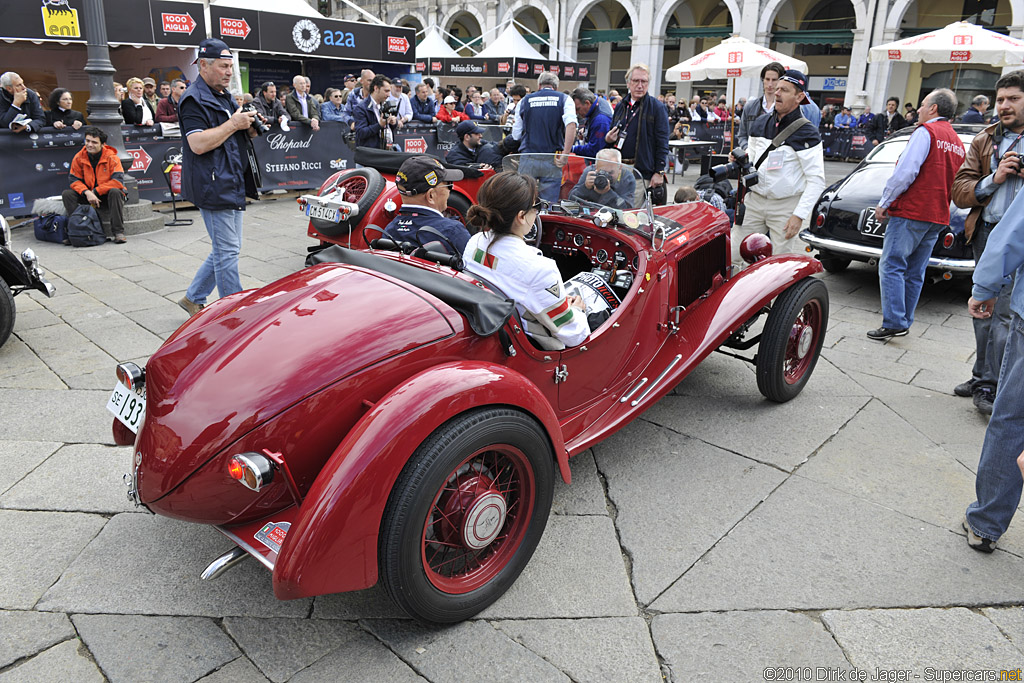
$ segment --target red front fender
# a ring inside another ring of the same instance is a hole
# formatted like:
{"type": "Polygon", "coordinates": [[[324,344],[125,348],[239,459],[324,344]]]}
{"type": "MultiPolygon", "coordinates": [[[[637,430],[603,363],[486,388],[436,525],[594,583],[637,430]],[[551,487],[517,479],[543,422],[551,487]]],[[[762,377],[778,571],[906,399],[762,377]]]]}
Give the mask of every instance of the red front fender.
{"type": "Polygon", "coordinates": [[[332,454],[303,501],[298,518],[289,531],[273,570],[274,595],[283,600],[368,588],[376,583],[378,535],[384,509],[394,483],[413,452],[438,426],[464,411],[488,405],[506,405],[520,408],[537,419],[547,432],[564,478],[568,482],[568,457],[557,416],[539,389],[526,378],[502,365],[463,361],[436,366],[417,375],[382,398],[357,424],[332,454]]]}

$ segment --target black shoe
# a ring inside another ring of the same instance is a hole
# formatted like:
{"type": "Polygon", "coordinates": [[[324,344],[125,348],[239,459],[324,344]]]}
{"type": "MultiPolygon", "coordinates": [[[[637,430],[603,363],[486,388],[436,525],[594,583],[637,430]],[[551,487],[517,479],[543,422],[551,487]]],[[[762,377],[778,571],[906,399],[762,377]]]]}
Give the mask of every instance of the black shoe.
{"type": "Polygon", "coordinates": [[[972,378],[956,386],[953,391],[955,395],[962,397],[971,397],[974,392],[974,387],[977,382],[976,378],[972,378]]]}
{"type": "Polygon", "coordinates": [[[904,336],[908,334],[908,329],[891,328],[885,327],[880,327],[880,328],[868,331],[867,336],[872,339],[879,340],[886,340],[893,337],[904,336]]]}
{"type": "Polygon", "coordinates": [[[991,387],[985,386],[977,388],[973,393],[973,401],[976,408],[980,413],[987,415],[991,415],[993,411],[994,395],[994,391],[991,387]]]}
{"type": "Polygon", "coordinates": [[[978,536],[972,531],[965,516],[961,524],[967,535],[967,543],[974,550],[985,553],[992,553],[996,545],[996,541],[978,536]]]}

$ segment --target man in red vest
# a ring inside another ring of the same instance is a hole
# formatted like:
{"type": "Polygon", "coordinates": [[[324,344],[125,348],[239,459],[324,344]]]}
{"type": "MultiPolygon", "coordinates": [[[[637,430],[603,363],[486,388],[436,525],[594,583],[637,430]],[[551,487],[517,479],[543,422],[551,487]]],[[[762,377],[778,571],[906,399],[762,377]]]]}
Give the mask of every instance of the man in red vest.
{"type": "Polygon", "coordinates": [[[964,146],[948,121],[955,116],[957,99],[949,88],[932,91],[923,101],[918,109],[920,125],[914,130],[884,190],[876,211],[876,218],[888,218],[879,270],[883,318],[882,327],[866,332],[869,338],[880,340],[906,335],[912,323],[929,258],[941,230],[950,223],[949,205],[953,178],[966,157],[964,146]]]}

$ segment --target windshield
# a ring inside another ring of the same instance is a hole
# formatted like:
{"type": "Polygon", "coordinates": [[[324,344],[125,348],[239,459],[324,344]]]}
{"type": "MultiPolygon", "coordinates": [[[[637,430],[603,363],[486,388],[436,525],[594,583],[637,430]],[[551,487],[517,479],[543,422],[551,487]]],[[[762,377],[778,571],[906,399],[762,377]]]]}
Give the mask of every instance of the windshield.
{"type": "MultiPolygon", "coordinates": [[[[869,153],[865,160],[874,163],[896,163],[908,143],[909,136],[891,139],[882,142],[869,153]]],[[[959,133],[958,135],[965,148],[969,147],[974,137],[975,133],[959,133]]]]}
{"type": "Polygon", "coordinates": [[[565,200],[623,211],[648,211],[648,205],[645,181],[633,166],[617,161],[617,149],[603,150],[598,158],[582,157],[575,155],[564,157],[547,154],[525,154],[509,155],[503,158],[503,170],[519,172],[532,177],[538,181],[540,198],[553,205],[565,200]]]}

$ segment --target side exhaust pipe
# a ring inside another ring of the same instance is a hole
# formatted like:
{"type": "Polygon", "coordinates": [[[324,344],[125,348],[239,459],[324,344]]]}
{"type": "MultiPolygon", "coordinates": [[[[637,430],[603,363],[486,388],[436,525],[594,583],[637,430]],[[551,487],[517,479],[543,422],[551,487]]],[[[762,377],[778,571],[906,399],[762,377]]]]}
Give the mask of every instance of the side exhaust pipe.
{"type": "Polygon", "coordinates": [[[217,578],[230,569],[238,564],[250,555],[240,547],[236,546],[214,560],[201,574],[201,579],[211,581],[217,578]]]}

